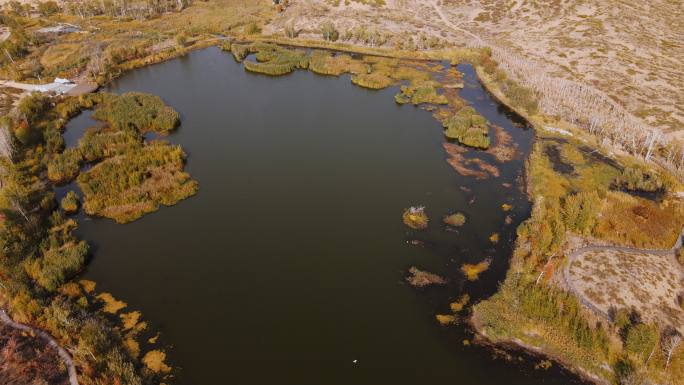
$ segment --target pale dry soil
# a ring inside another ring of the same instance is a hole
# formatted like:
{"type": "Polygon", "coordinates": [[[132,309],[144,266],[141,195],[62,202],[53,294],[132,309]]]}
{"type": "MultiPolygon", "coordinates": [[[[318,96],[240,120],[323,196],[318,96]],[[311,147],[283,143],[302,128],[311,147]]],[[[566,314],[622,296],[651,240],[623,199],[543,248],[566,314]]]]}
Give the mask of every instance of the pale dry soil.
{"type": "Polygon", "coordinates": [[[588,250],[575,256],[568,267],[568,282],[582,298],[603,313],[608,315],[611,305],[617,309],[634,307],[645,322],[654,322],[659,325],[670,325],[684,333],[684,309],[678,305],[679,297],[684,295],[684,271],[672,254],[654,253],[643,251],[634,251],[610,249],[602,250],[588,250]]]}
{"type": "Polygon", "coordinates": [[[320,37],[319,29],[323,21],[332,21],[342,35],[347,30],[360,26],[381,31],[392,35],[387,44],[391,46],[412,36],[434,36],[456,45],[476,44],[474,34],[487,44],[494,44],[518,54],[525,60],[529,60],[543,72],[580,82],[602,91],[650,126],[662,129],[674,137],[684,138],[684,16],[684,2],[673,0],[636,1],[566,0],[387,0],[380,7],[371,1],[293,0],[289,8],[275,17],[264,31],[268,33],[282,33],[286,25],[293,24],[303,37],[320,37]]]}

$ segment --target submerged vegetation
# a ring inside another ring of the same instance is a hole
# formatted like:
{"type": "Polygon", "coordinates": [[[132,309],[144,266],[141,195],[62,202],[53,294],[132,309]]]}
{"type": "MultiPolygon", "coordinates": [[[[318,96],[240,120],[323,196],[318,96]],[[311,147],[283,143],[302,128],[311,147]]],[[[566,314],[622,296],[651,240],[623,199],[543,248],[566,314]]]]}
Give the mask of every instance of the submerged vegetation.
{"type": "Polygon", "coordinates": [[[407,282],[413,286],[418,287],[424,287],[432,285],[443,285],[447,283],[446,279],[443,278],[438,275],[421,270],[415,267],[411,267],[408,271],[410,275],[406,278],[407,282]]]}
{"type": "Polygon", "coordinates": [[[466,216],[462,213],[458,212],[453,214],[448,215],[443,218],[443,222],[448,225],[456,227],[459,227],[464,225],[466,221],[466,216]]]}

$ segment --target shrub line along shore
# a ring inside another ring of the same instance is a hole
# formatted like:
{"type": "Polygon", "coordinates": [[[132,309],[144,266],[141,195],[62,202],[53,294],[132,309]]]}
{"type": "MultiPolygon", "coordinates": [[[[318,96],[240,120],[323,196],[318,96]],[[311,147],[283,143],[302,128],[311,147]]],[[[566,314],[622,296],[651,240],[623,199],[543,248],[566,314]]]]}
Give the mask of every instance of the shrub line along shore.
{"type": "MultiPolygon", "coordinates": [[[[453,63],[465,61],[473,62],[479,80],[494,99],[527,122],[529,126],[535,129],[535,145],[548,130],[545,126],[545,117],[532,113],[510,99],[495,78],[477,59],[487,50],[480,48],[466,48],[444,49],[436,51],[407,51],[392,49],[360,47],[352,44],[339,43],[317,40],[294,39],[275,36],[251,36],[237,35],[225,38],[205,34],[188,46],[176,47],[153,51],[148,56],[120,62],[113,73],[109,73],[99,81],[100,85],[106,84],[126,71],[158,63],[184,55],[191,51],[220,45],[227,41],[239,44],[260,43],[273,43],[283,46],[344,52],[377,57],[418,61],[431,61],[448,60],[453,63]]],[[[477,321],[474,312],[469,319],[469,324],[477,333],[480,343],[497,347],[517,346],[530,352],[550,358],[584,378],[602,384],[610,382],[607,378],[601,377],[549,350],[514,337],[507,339],[492,339],[477,321]]],[[[528,196],[535,201],[533,179],[530,175],[532,151],[525,163],[523,172],[528,196]]],[[[182,163],[182,154],[178,153],[173,164],[182,163]]],[[[123,217],[123,221],[135,219],[137,215],[123,217]]],[[[568,129],[584,132],[569,124],[568,129]]],[[[534,219],[537,212],[533,210],[530,220],[534,219]]],[[[191,195],[192,192],[184,192],[183,196],[191,195]]],[[[73,243],[70,237],[65,237],[69,242],[73,243]]],[[[509,269],[513,270],[513,262],[509,269]]],[[[176,198],[166,200],[171,202],[176,198]]],[[[111,170],[112,174],[118,170],[111,170]]],[[[86,179],[80,179],[86,183],[86,179]]],[[[517,257],[511,256],[512,260],[517,257]]]]}

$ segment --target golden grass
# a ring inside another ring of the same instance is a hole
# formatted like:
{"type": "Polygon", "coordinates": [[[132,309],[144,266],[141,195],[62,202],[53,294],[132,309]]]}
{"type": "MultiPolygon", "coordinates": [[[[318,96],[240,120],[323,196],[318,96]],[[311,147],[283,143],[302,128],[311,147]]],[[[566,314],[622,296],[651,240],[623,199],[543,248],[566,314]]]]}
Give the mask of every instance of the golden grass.
{"type": "Polygon", "coordinates": [[[598,217],[598,222],[594,230],[594,235],[602,239],[639,248],[659,248],[664,249],[672,247],[678,236],[684,224],[684,206],[678,201],[665,201],[660,204],[645,199],[632,196],[625,193],[612,191],[607,194],[607,197],[598,217]]]}
{"type": "Polygon", "coordinates": [[[403,222],[409,227],[413,229],[420,230],[427,228],[429,219],[423,207],[410,207],[403,212],[402,218],[403,222]]]}
{"type": "Polygon", "coordinates": [[[79,283],[83,289],[86,293],[93,293],[96,287],[96,282],[90,280],[82,279],[83,280],[79,280],[79,283]]]}
{"type": "Polygon", "coordinates": [[[442,325],[444,326],[457,323],[456,322],[456,318],[454,315],[450,315],[439,314],[435,315],[436,320],[442,325]]]}
{"type": "Polygon", "coordinates": [[[123,342],[127,352],[131,355],[132,358],[136,359],[139,357],[140,353],[140,348],[139,344],[136,340],[131,337],[127,337],[129,338],[125,338],[123,342]]]}
{"type": "Polygon", "coordinates": [[[476,264],[464,264],[461,266],[461,270],[469,281],[476,281],[481,273],[485,271],[490,267],[491,262],[490,258],[476,264]]]}
{"type": "Polygon", "coordinates": [[[153,350],[146,353],[142,359],[143,364],[150,370],[154,373],[160,373],[162,374],[171,372],[171,368],[165,363],[166,357],[166,353],[162,351],[158,350],[153,350]]]}
{"type": "Polygon", "coordinates": [[[499,234],[497,233],[492,233],[489,238],[490,242],[494,243],[494,244],[498,243],[499,239],[499,234]]]}
{"type": "Polygon", "coordinates": [[[97,295],[97,298],[101,300],[104,303],[103,310],[108,313],[115,314],[120,310],[126,307],[128,305],[124,302],[116,299],[109,293],[105,292],[97,295]]]}
{"type": "Polygon", "coordinates": [[[450,308],[452,312],[457,313],[463,310],[463,309],[467,304],[470,300],[470,296],[467,294],[463,294],[457,301],[453,302],[450,304],[450,308]]]}
{"type": "Polygon", "coordinates": [[[466,219],[465,215],[459,212],[444,217],[443,220],[444,223],[451,226],[458,227],[462,226],[466,223],[466,219]]]}

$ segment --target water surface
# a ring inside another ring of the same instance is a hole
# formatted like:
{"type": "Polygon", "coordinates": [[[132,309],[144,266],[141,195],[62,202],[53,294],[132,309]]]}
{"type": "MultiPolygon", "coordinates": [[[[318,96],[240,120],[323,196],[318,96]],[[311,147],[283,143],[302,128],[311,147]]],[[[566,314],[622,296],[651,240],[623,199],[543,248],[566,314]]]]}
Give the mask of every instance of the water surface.
{"type": "MultiPolygon", "coordinates": [[[[397,106],[393,99],[396,88],[374,92],[353,86],[347,77],[322,77],[302,70],[278,79],[248,73],[228,54],[212,48],[124,75],[111,86],[110,92],[142,91],[157,94],[181,113],[182,125],[168,140],[182,145],[188,154],[187,170],[200,184],[199,195],[122,226],[107,219],[80,218],[80,235],[94,246],[94,256],[84,276],[98,282],[98,290],[110,292],[144,314],[151,326],[161,332],[161,343],[170,345],[171,362],[181,367],[175,384],[189,385],[212,384],[425,384],[440,380],[460,384],[572,384],[575,378],[560,370],[536,371],[531,368],[538,361],[523,355],[524,361],[493,359],[489,350],[462,344],[471,335],[461,326],[439,327],[433,315],[448,312],[448,303],[466,292],[476,299],[492,294],[505,273],[515,226],[529,215],[530,205],[518,188],[522,171],[522,157],[501,167],[502,177],[483,181],[460,176],[447,164],[441,125],[427,112],[411,106],[397,106]],[[448,287],[417,290],[404,283],[405,274],[411,265],[449,277],[448,287]],[[401,212],[410,205],[425,205],[432,220],[426,232],[409,231],[401,222],[401,212]],[[491,256],[494,264],[477,282],[466,282],[458,270],[463,262],[477,262],[491,256]],[[456,210],[466,213],[469,222],[458,232],[446,232],[439,218],[456,210]],[[493,232],[501,232],[501,240],[495,248],[488,239],[493,232]],[[514,206],[509,214],[500,209],[504,202],[514,206]],[[513,223],[505,226],[504,216],[511,215],[513,223]],[[416,239],[423,241],[423,247],[409,244],[416,239]]],[[[462,95],[491,121],[512,133],[523,154],[529,150],[533,132],[520,128],[482,89],[469,67],[463,67],[467,79],[462,95]]]]}

